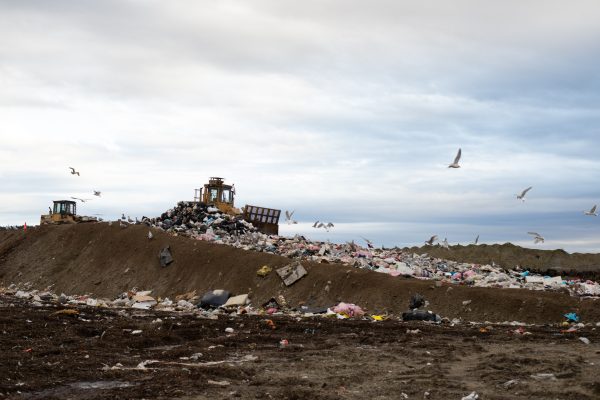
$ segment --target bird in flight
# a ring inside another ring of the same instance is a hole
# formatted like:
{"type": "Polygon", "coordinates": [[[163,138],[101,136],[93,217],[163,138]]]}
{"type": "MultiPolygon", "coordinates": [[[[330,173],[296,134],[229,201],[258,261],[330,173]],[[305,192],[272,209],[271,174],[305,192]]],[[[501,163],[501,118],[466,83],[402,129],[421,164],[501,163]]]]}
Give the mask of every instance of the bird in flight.
{"type": "Polygon", "coordinates": [[[291,219],[293,215],[295,211],[294,209],[290,214],[290,212],[286,210],[285,212],[286,218],[286,222],[289,224],[297,224],[297,221],[291,219]]]}
{"type": "Polygon", "coordinates": [[[101,197],[101,191],[98,191],[94,190],[93,193],[95,196],[100,197],[101,197]]]}
{"type": "Polygon", "coordinates": [[[526,232],[529,234],[533,236],[534,244],[543,243],[545,239],[538,233],[534,232],[526,232]]]}
{"type": "Polygon", "coordinates": [[[474,244],[477,245],[479,240],[480,235],[477,235],[476,240],[475,238],[474,244]]]}
{"type": "Polygon", "coordinates": [[[449,249],[449,245],[447,239],[448,238],[444,238],[444,241],[440,244],[442,248],[449,249]]]}
{"type": "Polygon", "coordinates": [[[433,235],[428,241],[425,241],[425,244],[429,245],[433,245],[433,244],[438,238],[438,236],[437,235],[433,235]]]}
{"type": "Polygon", "coordinates": [[[334,224],[330,222],[326,223],[317,221],[313,227],[320,228],[324,228],[328,233],[330,229],[330,228],[334,227],[334,224]]]}
{"type": "Polygon", "coordinates": [[[370,249],[373,249],[374,247],[373,242],[370,240],[361,236],[362,239],[367,243],[367,247],[370,249]]]}
{"type": "Polygon", "coordinates": [[[516,195],[517,199],[522,200],[524,203],[525,199],[525,195],[526,195],[528,191],[532,189],[532,185],[521,192],[521,194],[516,195]]]}
{"type": "Polygon", "coordinates": [[[460,165],[458,164],[461,157],[461,148],[459,148],[456,156],[453,162],[449,166],[448,164],[448,168],[460,168],[460,165]]]}
{"type": "Polygon", "coordinates": [[[595,204],[589,211],[585,211],[584,214],[590,216],[598,216],[598,214],[596,212],[597,207],[595,204]]]}
{"type": "Polygon", "coordinates": [[[78,200],[84,203],[85,202],[90,200],[92,199],[84,199],[75,197],[71,197],[71,199],[78,200]]]}
{"type": "Polygon", "coordinates": [[[74,167],[69,167],[71,170],[71,174],[74,175],[80,176],[80,173],[73,168],[74,167]]]}

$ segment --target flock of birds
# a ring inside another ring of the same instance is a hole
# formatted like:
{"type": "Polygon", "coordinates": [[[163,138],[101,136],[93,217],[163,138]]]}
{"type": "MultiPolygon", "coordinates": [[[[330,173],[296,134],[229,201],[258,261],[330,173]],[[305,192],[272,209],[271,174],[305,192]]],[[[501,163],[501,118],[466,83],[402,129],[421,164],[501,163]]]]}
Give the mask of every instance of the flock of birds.
{"type": "MultiPolygon", "coordinates": [[[[448,165],[448,168],[460,168],[459,162],[461,158],[462,154],[461,148],[459,148],[457,153],[452,163],[448,165]]],[[[544,243],[545,239],[542,235],[536,232],[527,232],[527,234],[531,235],[534,242],[533,244],[544,243]]],[[[517,200],[522,200],[520,201],[525,202],[525,195],[534,187],[529,186],[520,193],[516,195],[517,200]]],[[[588,211],[584,211],[584,214],[588,216],[598,216],[597,211],[597,205],[595,205],[588,211]]],[[[438,239],[438,235],[433,235],[429,240],[425,241],[425,245],[434,245],[438,239]]],[[[443,242],[437,243],[442,247],[448,249],[449,245],[446,237],[443,242]]],[[[474,244],[477,245],[479,241],[479,235],[475,238],[474,244]]]]}
{"type": "MultiPolygon", "coordinates": [[[[129,223],[137,222],[137,217],[135,221],[130,218],[128,215],[127,219],[123,213],[120,222],[121,226],[127,225],[129,223]]],[[[74,200],[78,200],[84,203],[88,201],[92,200],[92,198],[82,198],[71,196],[70,198],[74,200]]],[[[80,176],[80,172],[76,170],[76,169],[72,167],[68,167],[71,171],[71,175],[75,175],[80,176]]],[[[97,190],[93,190],[93,195],[97,197],[101,197],[102,193],[102,192],[97,190]]],[[[99,221],[103,221],[103,219],[99,217],[98,219],[99,221]]],[[[97,215],[102,215],[100,214],[94,214],[97,215]]]]}
{"type": "MultiPolygon", "coordinates": [[[[433,245],[437,243],[442,247],[448,249],[449,245],[447,238],[440,242],[439,243],[437,235],[432,235],[429,240],[425,241],[425,245],[433,245]]],[[[331,222],[316,221],[312,227],[318,229],[322,228],[329,232],[335,225],[331,222]]],[[[460,147],[453,161],[453,162],[448,165],[448,168],[456,169],[461,167],[459,163],[462,156],[462,150],[460,147]]],[[[544,243],[545,239],[542,235],[536,232],[528,232],[526,233],[532,236],[534,244],[544,243]]],[[[287,224],[297,224],[298,222],[292,218],[296,210],[290,211],[286,210],[285,215],[287,224]]],[[[525,197],[527,194],[533,187],[529,186],[518,194],[516,194],[516,199],[525,202],[525,197]]],[[[589,216],[598,216],[597,209],[597,205],[595,205],[588,211],[584,211],[584,215],[589,216]]],[[[123,213],[120,222],[124,224],[135,222],[128,215],[127,219],[123,213]]],[[[73,167],[69,167],[72,175],[80,176],[80,172],[73,167]]],[[[78,200],[84,203],[93,199],[85,198],[71,197],[71,199],[78,200]]],[[[361,238],[366,241],[368,248],[374,248],[373,242],[365,238],[361,238]]],[[[97,197],[101,197],[101,192],[99,191],[93,190],[93,195],[97,197]]],[[[474,241],[475,246],[479,243],[479,236],[478,234],[474,241]]]]}
{"type": "MultiPolygon", "coordinates": [[[[432,235],[424,244],[432,246],[436,243],[443,248],[449,249],[449,244],[447,238],[442,241],[438,241],[438,235],[432,235]]],[[[460,147],[454,159],[448,166],[448,168],[456,169],[461,167],[459,163],[462,156],[462,150],[460,147]]],[[[541,234],[532,231],[526,233],[532,236],[534,244],[544,243],[545,239],[541,234]]],[[[335,225],[330,222],[323,222],[317,221],[313,224],[313,228],[323,228],[327,231],[335,225]]],[[[516,199],[525,202],[525,198],[527,194],[533,187],[529,186],[516,195],[516,199]]],[[[299,223],[292,218],[295,211],[285,211],[286,219],[287,224],[296,224],[299,223]]],[[[597,209],[597,205],[595,205],[588,211],[584,211],[584,215],[589,216],[598,216],[597,209]]],[[[361,238],[366,241],[368,248],[374,248],[373,242],[363,237],[361,238]]],[[[478,245],[480,236],[478,234],[473,243],[473,244],[478,245]]]]}
{"type": "MultiPolygon", "coordinates": [[[[317,221],[313,224],[312,228],[324,228],[328,233],[330,229],[334,227],[334,224],[331,222],[327,222],[317,221]]],[[[286,220],[287,224],[297,224],[298,222],[292,218],[295,211],[295,210],[291,211],[291,212],[287,210],[285,212],[286,220]]]]}

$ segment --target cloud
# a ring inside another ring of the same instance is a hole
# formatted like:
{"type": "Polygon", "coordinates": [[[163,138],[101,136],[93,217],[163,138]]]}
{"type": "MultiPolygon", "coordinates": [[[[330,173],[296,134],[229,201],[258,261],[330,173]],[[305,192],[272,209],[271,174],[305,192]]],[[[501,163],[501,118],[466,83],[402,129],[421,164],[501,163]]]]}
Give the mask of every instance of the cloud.
{"type": "MultiPolygon", "coordinates": [[[[209,176],[223,176],[238,187],[238,202],[294,210],[308,220],[327,217],[342,224],[423,224],[426,230],[411,226],[417,236],[427,236],[430,224],[441,224],[447,235],[466,240],[474,231],[511,221],[516,227],[491,236],[495,240],[519,240],[521,231],[543,214],[550,244],[559,246],[561,239],[588,243],[595,235],[577,230],[582,220],[553,218],[587,209],[600,198],[595,180],[600,166],[595,150],[600,146],[598,106],[600,102],[597,71],[600,6],[593,2],[507,2],[483,5],[476,1],[436,2],[383,1],[373,5],[355,1],[309,1],[293,4],[274,1],[164,2],[113,1],[85,3],[68,1],[11,2],[0,5],[0,140],[0,173],[4,186],[0,191],[0,224],[20,224],[22,219],[36,220],[52,199],[102,190],[105,195],[80,210],[110,215],[157,215],[181,199],[190,199],[209,176]],[[446,167],[460,146],[463,150],[462,169],[449,171],[446,167]],[[526,204],[515,201],[514,194],[530,185],[534,186],[526,204]],[[82,170],[81,180],[71,180],[68,165],[82,170]],[[464,230],[458,221],[471,221],[464,230]]],[[[411,240],[382,228],[381,241],[411,240]]]]}

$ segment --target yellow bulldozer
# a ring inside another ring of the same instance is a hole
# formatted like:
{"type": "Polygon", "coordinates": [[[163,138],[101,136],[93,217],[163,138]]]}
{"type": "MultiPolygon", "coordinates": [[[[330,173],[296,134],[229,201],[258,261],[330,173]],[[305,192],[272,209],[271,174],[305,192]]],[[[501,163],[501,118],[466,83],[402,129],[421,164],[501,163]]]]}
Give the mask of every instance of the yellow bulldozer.
{"type": "Polygon", "coordinates": [[[247,205],[241,210],[235,207],[234,203],[235,195],[235,188],[234,184],[228,185],[224,183],[224,178],[216,177],[210,177],[208,182],[203,188],[195,189],[194,201],[214,206],[224,213],[232,215],[242,215],[245,220],[250,222],[262,232],[269,234],[278,234],[278,223],[281,211],[279,210],[262,207],[247,205]]]}
{"type": "Polygon", "coordinates": [[[40,225],[75,224],[73,223],[92,222],[97,222],[96,217],[78,216],[76,213],[76,202],[69,200],[54,200],[52,209],[49,206],[49,213],[45,215],[41,215],[40,225]]]}

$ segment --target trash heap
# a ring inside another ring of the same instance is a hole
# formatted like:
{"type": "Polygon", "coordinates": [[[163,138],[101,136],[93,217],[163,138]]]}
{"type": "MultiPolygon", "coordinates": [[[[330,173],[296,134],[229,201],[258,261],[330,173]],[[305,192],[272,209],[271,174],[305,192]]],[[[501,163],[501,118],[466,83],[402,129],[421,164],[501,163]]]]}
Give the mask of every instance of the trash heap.
{"type": "Polygon", "coordinates": [[[240,216],[233,216],[220,212],[217,208],[194,202],[179,202],[176,207],[165,212],[159,217],[151,219],[144,217],[142,223],[179,235],[186,235],[196,239],[227,245],[242,249],[270,253],[294,259],[322,263],[338,263],[358,268],[371,270],[389,275],[441,281],[478,287],[519,288],[534,290],[558,290],[567,289],[572,296],[600,296],[600,283],[588,280],[566,280],[559,277],[553,277],[531,274],[525,269],[518,267],[510,270],[494,265],[484,265],[458,262],[431,257],[427,254],[419,254],[404,252],[399,248],[387,249],[375,249],[365,248],[353,242],[339,244],[311,241],[302,236],[287,237],[263,234],[240,216]]]}
{"type": "Polygon", "coordinates": [[[151,296],[152,290],[146,290],[142,291],[135,288],[120,294],[115,299],[95,298],[89,295],[74,295],[56,294],[49,289],[41,290],[32,289],[30,283],[18,285],[12,284],[8,287],[0,287],[0,295],[13,296],[28,302],[35,307],[59,306],[68,307],[56,313],[78,314],[76,307],[80,306],[142,310],[151,310],[170,312],[184,312],[191,313],[203,318],[216,319],[220,316],[243,315],[310,317],[320,316],[326,318],[330,317],[339,319],[360,318],[376,321],[393,318],[389,316],[369,315],[360,307],[353,304],[341,303],[327,307],[317,307],[301,306],[297,308],[289,306],[282,294],[261,305],[253,305],[248,294],[233,295],[229,291],[220,289],[210,291],[201,296],[194,291],[175,296],[174,299],[151,296]]]}
{"type": "Polygon", "coordinates": [[[223,213],[216,207],[209,206],[203,203],[180,201],[175,208],[168,210],[156,218],[152,218],[142,217],[142,223],[162,229],[168,232],[189,235],[201,240],[217,241],[224,237],[235,237],[252,232],[257,232],[256,228],[250,223],[245,221],[241,216],[234,216],[223,213]]]}

